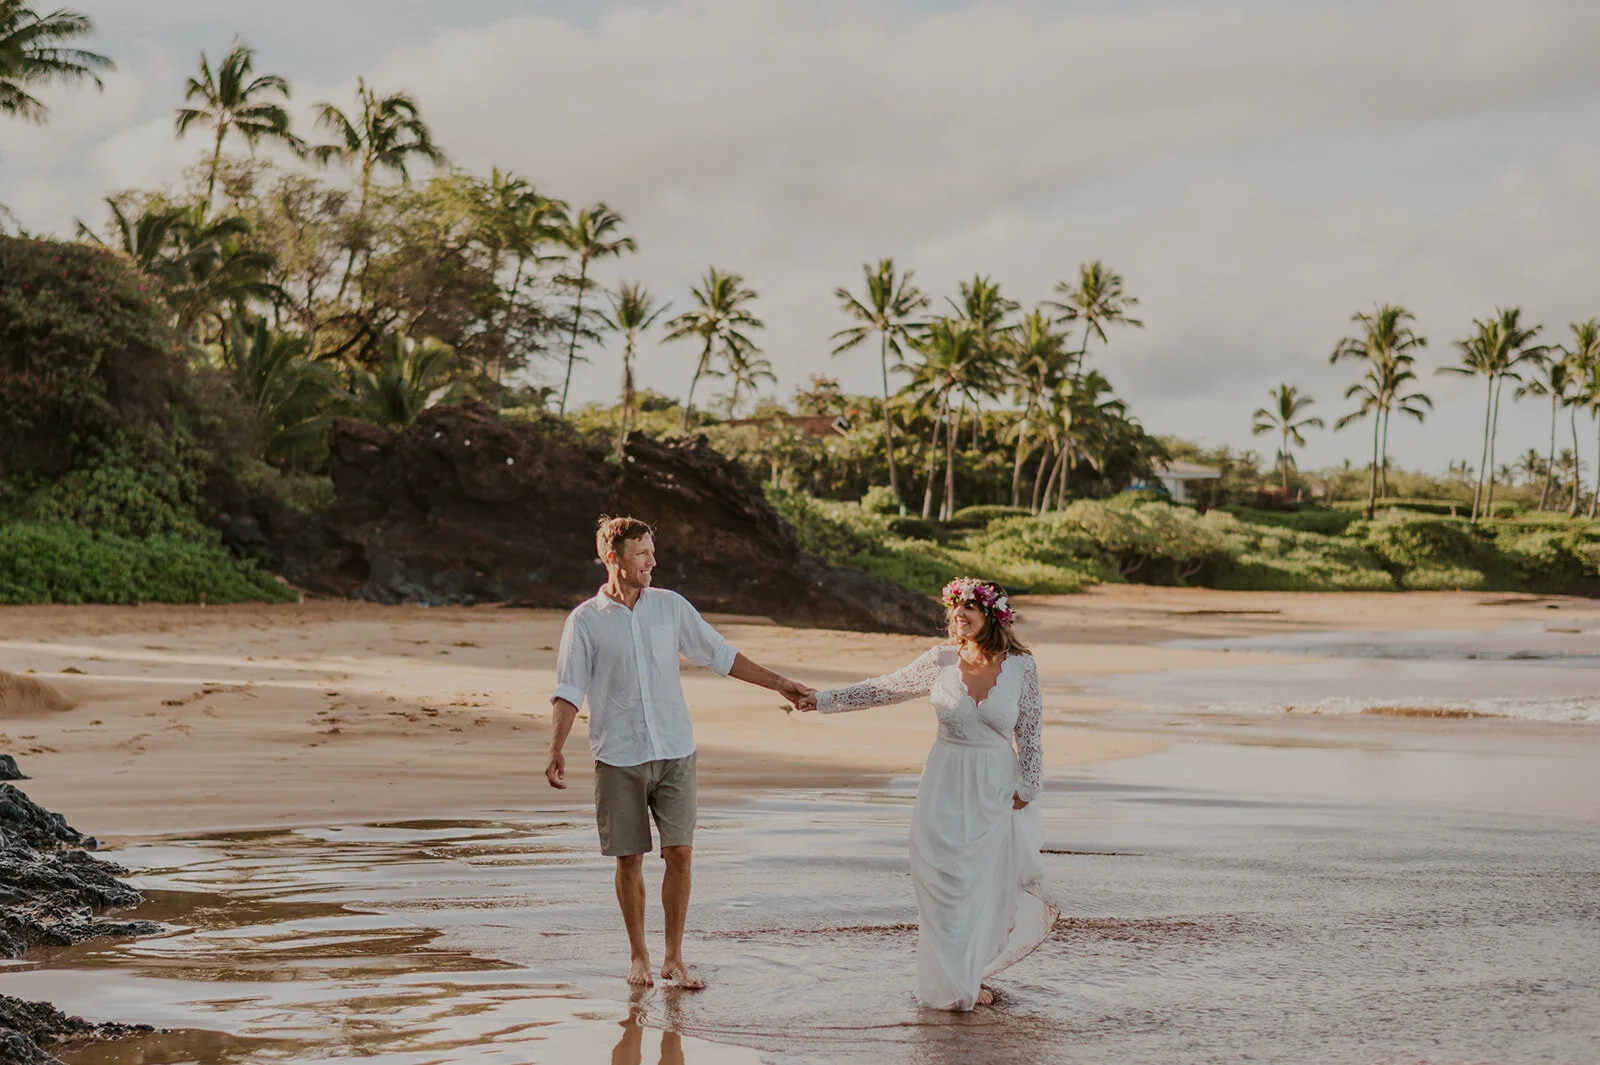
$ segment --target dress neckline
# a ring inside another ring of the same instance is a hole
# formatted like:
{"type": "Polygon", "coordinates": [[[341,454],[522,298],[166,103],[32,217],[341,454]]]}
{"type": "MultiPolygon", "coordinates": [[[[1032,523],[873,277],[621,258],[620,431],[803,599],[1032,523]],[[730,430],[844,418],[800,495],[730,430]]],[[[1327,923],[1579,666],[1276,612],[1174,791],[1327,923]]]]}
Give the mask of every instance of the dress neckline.
{"type": "Polygon", "coordinates": [[[973,703],[975,707],[980,709],[988,702],[1000,685],[1005,675],[1006,668],[1016,655],[1008,654],[1002,659],[1000,667],[996,674],[994,682],[982,700],[975,698],[961,674],[960,668],[961,660],[958,651],[954,667],[957,673],[957,682],[966,698],[973,703]]]}

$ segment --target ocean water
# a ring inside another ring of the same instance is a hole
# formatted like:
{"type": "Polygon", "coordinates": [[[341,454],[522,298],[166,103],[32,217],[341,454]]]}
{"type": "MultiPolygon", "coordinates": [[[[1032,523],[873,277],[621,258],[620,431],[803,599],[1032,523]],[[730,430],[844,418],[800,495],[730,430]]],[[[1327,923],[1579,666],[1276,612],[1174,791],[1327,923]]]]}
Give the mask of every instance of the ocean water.
{"type": "Polygon", "coordinates": [[[708,801],[698,842],[688,953],[711,987],[630,994],[609,863],[597,855],[587,810],[480,820],[348,825],[136,842],[115,853],[152,897],[142,914],[170,924],[168,937],[78,946],[0,972],[0,993],[46,998],[95,1019],[147,1020],[170,1032],[68,1054],[69,1063],[363,1060],[379,1062],[724,1063],[1100,1063],[1317,1062],[1340,1063],[1596,1062],[1600,1052],[1600,825],[1281,796],[1171,784],[1159,758],[1094,766],[1053,781],[1045,794],[1047,869],[1066,914],[1045,946],[999,979],[1000,1005],[961,1016],[919,1010],[912,995],[914,905],[904,852],[913,783],[840,791],[772,791],[738,804],[708,801]]]}
{"type": "Polygon", "coordinates": [[[1519,622],[1494,631],[1403,631],[1369,630],[1297,633],[1237,638],[1177,640],[1165,645],[1176,648],[1289,655],[1317,659],[1271,666],[1174,670],[1103,678],[1082,687],[1091,692],[1157,709],[1193,713],[1298,713],[1343,714],[1419,711],[1558,723],[1600,724],[1600,622],[1587,618],[1546,625],[1519,622]]]}

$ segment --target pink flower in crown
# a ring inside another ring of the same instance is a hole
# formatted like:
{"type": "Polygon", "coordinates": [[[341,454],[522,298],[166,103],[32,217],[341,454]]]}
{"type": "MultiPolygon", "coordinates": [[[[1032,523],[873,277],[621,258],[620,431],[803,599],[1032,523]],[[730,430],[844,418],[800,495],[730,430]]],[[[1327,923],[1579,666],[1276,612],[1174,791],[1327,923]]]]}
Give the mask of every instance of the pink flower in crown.
{"type": "Polygon", "coordinates": [[[948,607],[953,608],[970,603],[976,605],[1001,625],[1011,625],[1016,619],[1016,613],[1009,605],[1008,597],[993,584],[973,578],[964,577],[951,580],[944,588],[941,594],[941,601],[948,607]]]}

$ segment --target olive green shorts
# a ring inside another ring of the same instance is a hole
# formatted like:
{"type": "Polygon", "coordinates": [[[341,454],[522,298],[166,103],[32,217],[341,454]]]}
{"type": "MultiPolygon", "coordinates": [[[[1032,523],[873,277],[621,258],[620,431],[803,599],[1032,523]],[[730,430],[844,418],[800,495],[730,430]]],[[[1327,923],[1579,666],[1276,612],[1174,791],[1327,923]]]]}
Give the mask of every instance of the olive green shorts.
{"type": "Polygon", "coordinates": [[[650,819],[653,814],[662,847],[692,846],[697,817],[697,781],[696,754],[681,758],[658,760],[622,767],[595,762],[595,793],[597,822],[603,855],[617,857],[648,853],[653,849],[650,819]]]}

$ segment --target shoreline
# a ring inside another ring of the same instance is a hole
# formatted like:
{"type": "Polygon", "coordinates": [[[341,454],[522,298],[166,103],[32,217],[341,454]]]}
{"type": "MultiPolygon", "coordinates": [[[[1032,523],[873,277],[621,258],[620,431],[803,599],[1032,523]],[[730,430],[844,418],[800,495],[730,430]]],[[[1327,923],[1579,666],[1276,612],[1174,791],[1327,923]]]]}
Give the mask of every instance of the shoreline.
{"type": "MultiPolygon", "coordinates": [[[[907,782],[857,795],[754,793],[742,807],[709,802],[690,935],[694,960],[714,977],[710,989],[686,996],[667,987],[630,994],[608,893],[610,871],[583,826],[555,818],[357,825],[129,841],[138,883],[175,932],[147,948],[138,941],[84,945],[0,974],[0,994],[25,985],[94,1020],[114,1010],[169,1030],[138,1039],[170,1060],[215,1060],[194,1052],[327,1058],[358,1050],[374,1061],[479,1060],[450,1051],[487,1044],[502,1054],[530,1039],[526,1060],[603,1061],[617,1048],[681,1041],[689,1061],[912,1065],[929,1045],[969,1061],[968,1019],[928,1021],[908,998],[913,950],[900,850],[910,791],[907,782]],[[820,981],[850,977],[860,989],[849,999],[814,992],[820,981]],[[366,1017],[358,1033],[325,1025],[330,1010],[366,1017]],[[907,1046],[881,1041],[884,1024],[919,1035],[907,1046]],[[890,842],[893,857],[860,865],[890,842]]],[[[1451,931],[1481,892],[1491,892],[1473,926],[1494,934],[1504,912],[1544,929],[1508,877],[1542,890],[1546,865],[1596,833],[1567,834],[1534,816],[1419,810],[1400,803],[1305,800],[1283,804],[1244,788],[1193,787],[1163,774],[1160,757],[1090,766],[1047,806],[1046,859],[1052,884],[1071,897],[1071,911],[1036,955],[1002,981],[1002,1009],[981,1015],[986,1052],[1065,1052],[1085,1062],[1214,1060],[1239,1023],[1256,1044],[1271,1045],[1279,1005],[1297,1004],[1329,979],[1320,964],[1298,965],[1297,942],[1372,962],[1334,1002],[1336,1045],[1411,1052],[1417,1033],[1368,1032],[1364,981],[1394,978],[1358,931],[1381,918],[1385,937],[1472,957],[1472,941],[1451,931]],[[1216,967],[1268,966],[1293,985],[1262,1000],[1248,981],[1229,990],[1211,984],[1216,967]],[[1147,1049],[1150,1009],[1197,1025],[1163,1053],[1147,1049]],[[1334,901],[1343,913],[1329,929],[1317,901],[1334,901]],[[1333,873],[1361,890],[1326,895],[1333,873]],[[1438,877],[1438,860],[1478,875],[1438,877]]],[[[1581,969],[1592,932],[1553,959],[1537,935],[1508,964],[1513,975],[1556,964],[1569,980],[1581,969]]],[[[1547,900],[1581,918],[1585,873],[1568,858],[1560,867],[1564,893],[1547,900]]],[[[110,1065],[128,1054],[115,1043],[80,1047],[65,1057],[72,1065],[110,1065]]],[[[1434,1050],[1475,1061],[1484,1047],[1456,1031],[1434,1050]]],[[[1517,1003],[1493,999],[1500,1014],[1517,1003]]]]}
{"type": "MultiPolygon", "coordinates": [[[[570,1060],[603,1060],[612,1047],[680,1040],[697,1061],[754,1060],[792,1042],[803,1061],[836,1060],[799,1036],[822,1019],[787,1004],[748,1030],[726,1026],[759,1007],[734,985],[778,978],[796,995],[836,970],[879,974],[867,998],[894,1015],[909,953],[901,853],[904,817],[935,726],[925,702],[824,719],[782,711],[777,697],[693,668],[683,674],[702,757],[703,840],[697,840],[696,947],[717,980],[708,998],[629,997],[616,969],[609,870],[595,848],[585,739],[572,737],[568,791],[550,790],[541,776],[560,612],[321,603],[279,608],[28,608],[0,612],[0,665],[57,687],[75,706],[0,716],[0,749],[20,754],[32,798],[95,830],[115,857],[145,855],[135,879],[178,930],[156,941],[99,941],[0,968],[0,991],[27,988],[91,1019],[152,1021],[176,1031],[149,1044],[160,1053],[250,1053],[251,1040],[290,1040],[324,1008],[300,1000],[367,1002],[375,980],[392,990],[397,1032],[439,1024],[463,1045],[523,1026],[566,1041],[570,1060]],[[301,952],[319,975],[306,984],[265,976],[301,952]],[[791,974],[769,968],[773,954],[805,961],[791,974]],[[468,1003],[468,1013],[435,1015],[435,1000],[468,1003]]],[[[1376,832],[1405,854],[1428,854],[1439,825],[1495,863],[1513,862],[1499,839],[1592,838],[1600,817],[1600,785],[1586,770],[1600,754],[1600,728],[1502,719],[1183,712],[1107,695],[1098,685],[1192,670],[1279,672],[1320,658],[1165,645],[1170,641],[1343,630],[1490,630],[1558,617],[1560,629],[1592,630],[1600,605],[1585,600],[1441,595],[1270,595],[1121,587],[1098,595],[1018,599],[1045,684],[1047,864],[1071,891],[1074,912],[1031,963],[1061,975],[1108,944],[1228,941],[1283,920],[1237,899],[1230,877],[1263,875],[1238,849],[1269,846],[1262,859],[1300,862],[1303,832],[1338,834],[1352,875],[1368,876],[1365,835],[1376,832]],[[1229,861],[1244,863],[1187,903],[1170,892],[1229,861]]],[[[913,637],[787,629],[764,619],[712,617],[750,657],[812,684],[834,684],[898,668],[932,641],[913,637]]],[[[1034,1024],[1058,1010],[1110,1009],[1081,988],[1061,995],[1024,976],[997,1020],[1019,1048],[1058,1039],[1034,1024]]],[[[850,1061],[885,1061],[861,1019],[848,1022],[850,1061]]],[[[68,1053],[72,1065],[118,1061],[112,1044],[68,1053]]],[[[1321,876],[1313,864],[1281,883],[1314,892],[1321,876]]],[[[1141,988],[1140,967],[1110,977],[1141,988]]],[[[1181,978],[1166,994],[1188,1008],[1181,978]]],[[[1274,934],[1250,950],[1279,951],[1274,934]]]]}
{"type": "MultiPolygon", "coordinates": [[[[0,609],[0,668],[47,682],[77,703],[73,710],[0,715],[0,750],[26,758],[36,799],[107,837],[417,817],[436,811],[538,811],[586,804],[592,775],[581,724],[568,745],[570,790],[555,793],[542,777],[561,612],[522,609],[389,607],[366,603],[315,602],[271,607],[24,607],[0,609]]],[[[1397,630],[1464,629],[1600,615],[1597,601],[1556,597],[1446,593],[1243,593],[1105,585],[1083,596],[1019,597],[1023,635],[1035,652],[1045,684],[1047,774],[1112,759],[1142,757],[1197,736],[1292,733],[1309,743],[1331,728],[1346,742],[1476,733],[1500,722],[1397,717],[1331,724],[1331,718],[1264,715],[1247,727],[1207,718],[1180,731],[1162,722],[1173,715],[1092,691],[1099,680],[1175,669],[1248,668],[1270,673],[1308,657],[1164,647],[1166,641],[1380,627],[1397,630]]],[[[932,716],[920,702],[821,721],[786,712],[778,697],[688,666],[683,672],[708,789],[863,786],[919,771],[933,735],[932,716]]],[[[928,638],[780,627],[763,618],[709,617],[753,659],[816,686],[835,685],[899,668],[934,641],[928,638]]]]}

